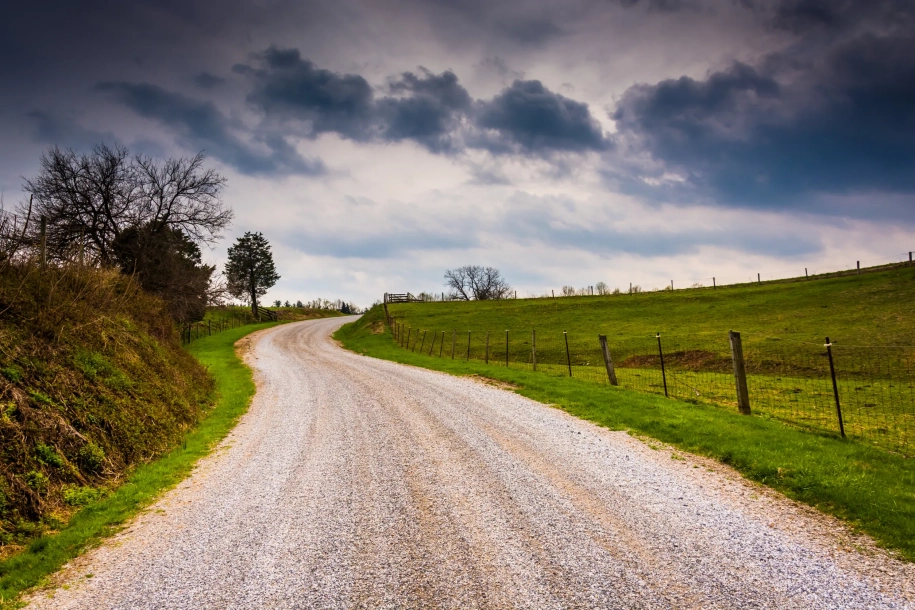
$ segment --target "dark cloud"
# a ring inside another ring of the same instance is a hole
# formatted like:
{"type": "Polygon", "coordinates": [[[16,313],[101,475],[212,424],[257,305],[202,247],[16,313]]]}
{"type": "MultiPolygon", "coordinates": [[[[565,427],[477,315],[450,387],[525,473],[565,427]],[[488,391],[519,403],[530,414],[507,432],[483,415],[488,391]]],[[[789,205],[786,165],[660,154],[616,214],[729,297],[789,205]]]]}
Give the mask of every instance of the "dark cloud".
{"type": "Polygon", "coordinates": [[[587,104],[570,99],[549,90],[538,80],[516,81],[490,101],[481,103],[476,118],[476,124],[481,128],[497,133],[498,139],[484,138],[482,145],[497,153],[506,152],[519,148],[525,152],[546,153],[553,151],[584,152],[590,150],[605,150],[609,144],[599,125],[591,115],[587,104]]]}
{"type": "MultiPolygon", "coordinates": [[[[824,211],[824,195],[915,193],[915,61],[915,37],[908,31],[899,31],[896,26],[907,18],[864,20],[855,3],[782,2],[780,12],[786,20],[789,14],[797,28],[829,28],[844,35],[826,38],[814,33],[789,49],[765,57],[756,68],[736,63],[701,80],[684,77],[631,88],[624,93],[613,116],[619,130],[617,137],[630,153],[649,153],[656,163],[653,178],[664,173],[676,174],[684,181],[653,188],[630,178],[622,180],[632,191],[682,200],[702,198],[723,204],[778,208],[788,207],[824,211]]],[[[878,1],[870,14],[881,16],[898,3],[878,1]]],[[[856,215],[867,216],[868,208],[863,205],[856,215]]],[[[911,200],[901,196],[897,203],[911,200]]]]}
{"type": "Polygon", "coordinates": [[[389,85],[390,91],[402,97],[387,97],[377,101],[376,110],[380,122],[383,126],[380,137],[386,141],[414,140],[434,152],[453,152],[460,148],[458,133],[461,119],[471,107],[471,99],[467,91],[458,82],[458,78],[453,72],[447,71],[438,76],[425,70],[421,76],[408,72],[389,85]]]}
{"type": "Polygon", "coordinates": [[[580,152],[606,149],[608,143],[587,105],[550,91],[538,81],[517,81],[490,101],[474,101],[452,70],[436,74],[422,68],[420,73],[406,72],[387,82],[387,96],[376,98],[374,90],[364,77],[356,74],[341,74],[320,68],[301,56],[298,50],[272,47],[259,55],[260,65],[236,65],[234,71],[251,79],[254,87],[247,100],[261,111],[268,121],[305,124],[303,134],[313,138],[329,131],[357,141],[414,141],[435,153],[454,154],[467,146],[487,149],[494,153],[511,152],[546,155],[555,152],[580,152]]]}
{"type": "Polygon", "coordinates": [[[302,59],[298,50],[270,47],[259,56],[262,62],[260,69],[245,65],[237,66],[234,71],[251,76],[254,80],[254,87],[248,98],[249,102],[269,116],[309,122],[312,136],[327,132],[335,132],[355,140],[367,140],[371,138],[373,118],[373,90],[367,81],[360,75],[342,74],[318,68],[309,60],[302,59]]]}
{"type": "Polygon", "coordinates": [[[306,160],[300,156],[284,137],[274,134],[254,134],[255,145],[249,144],[234,134],[235,128],[213,103],[195,100],[166,90],[156,85],[141,83],[107,82],[97,84],[96,89],[109,95],[141,116],[158,122],[178,135],[188,147],[203,149],[211,155],[246,174],[317,174],[323,172],[323,165],[318,161],[306,160]]]}
{"type": "Polygon", "coordinates": [[[110,132],[104,133],[84,128],[75,121],[44,111],[33,110],[25,115],[34,122],[34,137],[36,141],[68,148],[78,149],[88,149],[101,142],[117,143],[118,139],[110,132]]]}
{"type": "Polygon", "coordinates": [[[203,89],[212,89],[221,86],[226,82],[225,79],[211,74],[207,72],[201,72],[194,77],[194,83],[199,87],[203,89]]]}

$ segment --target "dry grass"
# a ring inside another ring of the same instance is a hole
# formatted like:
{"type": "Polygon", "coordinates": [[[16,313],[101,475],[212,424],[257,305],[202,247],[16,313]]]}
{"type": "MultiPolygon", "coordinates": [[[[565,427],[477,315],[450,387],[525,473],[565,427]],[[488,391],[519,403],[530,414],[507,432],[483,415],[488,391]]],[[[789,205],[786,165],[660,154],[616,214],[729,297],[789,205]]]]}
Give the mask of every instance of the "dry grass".
{"type": "Polygon", "coordinates": [[[176,329],[161,300],[143,293],[132,279],[118,273],[73,265],[41,269],[25,261],[0,268],[0,445],[0,557],[35,535],[59,529],[80,506],[110,492],[132,468],[172,448],[202,417],[212,400],[212,381],[196,360],[179,347],[176,329]]]}

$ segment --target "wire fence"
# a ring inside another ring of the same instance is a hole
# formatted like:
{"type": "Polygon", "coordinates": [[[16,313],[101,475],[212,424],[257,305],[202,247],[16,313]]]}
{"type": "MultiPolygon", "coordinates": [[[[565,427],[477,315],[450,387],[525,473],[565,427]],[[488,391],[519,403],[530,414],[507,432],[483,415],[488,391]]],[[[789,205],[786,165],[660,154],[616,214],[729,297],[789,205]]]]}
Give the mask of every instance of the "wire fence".
{"type": "Polygon", "coordinates": [[[740,378],[746,386],[747,409],[756,415],[775,418],[805,430],[857,438],[906,455],[915,454],[915,346],[860,346],[825,340],[821,343],[800,342],[784,338],[735,334],[739,350],[736,356],[729,333],[660,334],[644,336],[606,336],[607,360],[597,333],[586,336],[555,330],[501,330],[413,329],[400,318],[390,317],[394,341],[403,348],[429,357],[458,359],[532,371],[548,375],[567,376],[601,384],[611,384],[611,375],[622,388],[663,395],[693,403],[704,403],[735,410],[741,409],[739,394],[740,378]]]}

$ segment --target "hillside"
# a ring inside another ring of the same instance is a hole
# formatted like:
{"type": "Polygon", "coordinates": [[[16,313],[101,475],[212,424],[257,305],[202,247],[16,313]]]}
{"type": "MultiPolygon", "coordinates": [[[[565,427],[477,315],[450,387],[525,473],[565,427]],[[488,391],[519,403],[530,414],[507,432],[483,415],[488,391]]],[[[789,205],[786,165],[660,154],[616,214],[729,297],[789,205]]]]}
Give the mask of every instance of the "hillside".
{"type": "Polygon", "coordinates": [[[161,300],[142,293],[133,280],[118,273],[77,266],[39,270],[33,265],[7,265],[0,278],[0,462],[0,557],[16,550],[18,543],[39,533],[57,529],[79,507],[107,493],[135,465],[149,460],[174,446],[205,413],[212,401],[212,382],[204,368],[179,345],[176,329],[161,300]]]}
{"type": "Polygon", "coordinates": [[[632,336],[661,334],[726,333],[730,328],[751,335],[792,338],[799,341],[821,342],[827,335],[836,342],[873,345],[915,345],[915,324],[910,311],[915,298],[915,266],[879,272],[816,280],[629,294],[472,302],[446,302],[395,304],[388,306],[391,313],[413,328],[451,330],[511,330],[550,329],[566,330],[572,335],[604,333],[610,336],[632,336]]]}

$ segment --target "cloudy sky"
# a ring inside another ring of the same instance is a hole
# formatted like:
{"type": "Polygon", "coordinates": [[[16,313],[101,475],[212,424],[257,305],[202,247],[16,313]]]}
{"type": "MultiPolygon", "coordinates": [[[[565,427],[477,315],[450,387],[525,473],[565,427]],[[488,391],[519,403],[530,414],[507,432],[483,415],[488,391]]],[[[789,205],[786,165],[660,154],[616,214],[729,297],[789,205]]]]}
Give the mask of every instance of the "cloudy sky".
{"type": "Polygon", "coordinates": [[[915,5],[909,0],[517,0],[497,3],[484,0],[228,0],[218,3],[191,0],[50,2],[39,0],[0,8],[0,186],[7,209],[22,200],[22,179],[36,174],[40,153],[52,145],[87,151],[95,142],[122,143],[137,153],[186,157],[202,150],[229,182],[223,198],[236,212],[234,227],[205,257],[221,264],[228,244],[245,231],[261,231],[272,242],[281,278],[268,299],[344,298],[366,306],[388,291],[441,291],[444,269],[467,264],[496,265],[521,295],[541,294],[565,285],[675,286],[793,275],[903,258],[915,245],[915,5]]]}

